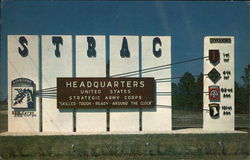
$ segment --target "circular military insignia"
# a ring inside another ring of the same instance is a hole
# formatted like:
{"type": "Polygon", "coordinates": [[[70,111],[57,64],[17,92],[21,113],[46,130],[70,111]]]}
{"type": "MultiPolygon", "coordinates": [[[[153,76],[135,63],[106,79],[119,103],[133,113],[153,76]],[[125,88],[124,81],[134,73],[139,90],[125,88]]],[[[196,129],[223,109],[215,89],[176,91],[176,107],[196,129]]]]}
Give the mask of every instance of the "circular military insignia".
{"type": "Polygon", "coordinates": [[[212,90],[210,93],[210,95],[212,98],[216,98],[218,96],[218,92],[216,90],[212,90]]]}

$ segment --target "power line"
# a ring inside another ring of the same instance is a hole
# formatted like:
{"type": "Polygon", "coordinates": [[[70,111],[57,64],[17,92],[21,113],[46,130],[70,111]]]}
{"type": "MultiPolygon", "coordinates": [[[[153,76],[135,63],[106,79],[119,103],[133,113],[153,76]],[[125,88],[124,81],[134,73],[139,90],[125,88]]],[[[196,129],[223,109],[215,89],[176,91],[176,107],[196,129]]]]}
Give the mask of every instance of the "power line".
{"type": "MultiPolygon", "coordinates": [[[[146,73],[155,71],[159,70],[168,69],[172,68],[170,66],[174,65],[181,64],[194,61],[203,59],[209,57],[207,56],[204,57],[196,58],[183,61],[173,63],[164,65],[157,66],[143,69],[144,70],[141,70],[142,73],[146,73]]],[[[51,88],[47,88],[40,90],[35,91],[38,93],[38,94],[51,92],[55,92],[57,91],[57,87],[49,87],[51,88]]],[[[128,72],[123,73],[110,76],[111,78],[114,77],[120,76],[123,75],[131,76],[136,75],[138,74],[139,70],[134,71],[128,72]]],[[[171,82],[171,79],[179,79],[183,77],[171,77],[173,78],[168,78],[156,79],[157,84],[158,83],[167,82],[171,82]]],[[[195,75],[194,77],[201,76],[199,75],[195,75]]],[[[206,75],[208,74],[203,74],[203,76],[206,75]]]]}
{"type": "MultiPolygon", "coordinates": [[[[164,65],[157,66],[148,68],[142,69],[142,73],[144,71],[148,71],[153,69],[157,69],[162,68],[160,69],[174,65],[181,64],[194,61],[203,59],[209,57],[207,56],[204,57],[196,58],[183,61],[173,63],[164,65]]],[[[130,75],[134,73],[135,75],[135,73],[138,74],[139,72],[139,70],[135,70],[137,71],[132,71],[118,74],[110,76],[113,77],[115,77],[124,75],[128,75],[126,74],[130,75]]]]}
{"type": "Polygon", "coordinates": [[[37,90],[37,92],[41,92],[40,91],[42,92],[47,91],[56,91],[57,89],[57,87],[49,87],[51,88],[40,89],[42,90],[37,90]]]}
{"type": "MultiPolygon", "coordinates": [[[[158,83],[165,82],[171,82],[171,79],[179,79],[184,77],[170,77],[172,78],[166,78],[156,79],[154,80],[158,83]]],[[[201,74],[199,75],[193,75],[193,77],[205,76],[208,74],[201,74]]]]}
{"type": "MultiPolygon", "coordinates": [[[[164,67],[162,68],[154,69],[146,71],[142,71],[142,73],[154,72],[155,71],[166,69],[170,69],[172,67],[164,67]]],[[[134,74],[130,74],[125,77],[132,77],[130,76],[138,75],[138,73],[132,73],[134,74]]]]}

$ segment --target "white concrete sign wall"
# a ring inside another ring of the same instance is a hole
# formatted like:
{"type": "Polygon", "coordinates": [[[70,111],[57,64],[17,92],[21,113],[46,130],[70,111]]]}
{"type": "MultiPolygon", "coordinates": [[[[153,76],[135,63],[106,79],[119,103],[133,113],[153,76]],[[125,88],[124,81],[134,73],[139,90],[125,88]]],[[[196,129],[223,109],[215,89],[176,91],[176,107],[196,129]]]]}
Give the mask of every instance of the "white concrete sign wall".
{"type": "Polygon", "coordinates": [[[9,35],[8,38],[8,72],[8,132],[39,132],[39,100],[35,96],[35,91],[39,86],[39,77],[38,73],[39,67],[39,59],[38,40],[38,36],[24,35],[9,35]],[[31,84],[33,80],[34,85],[31,84]],[[32,99],[33,95],[35,97],[32,99]]]}
{"type": "MultiPolygon", "coordinates": [[[[44,89],[54,87],[56,87],[56,83],[57,77],[72,77],[72,36],[55,35],[55,36],[50,35],[46,36],[42,36],[42,88],[44,89]]],[[[43,96],[42,102],[43,114],[43,132],[73,132],[73,122],[72,109],[61,110],[57,109],[57,101],[55,97],[49,96],[43,96]]]]}
{"type": "MultiPolygon", "coordinates": [[[[156,81],[159,79],[170,78],[171,76],[171,66],[167,67],[160,67],[152,69],[147,69],[150,68],[170,64],[171,64],[171,36],[143,36],[142,39],[142,77],[154,77],[156,81]]],[[[172,107],[171,98],[171,78],[170,81],[168,82],[156,82],[156,107],[152,109],[143,109],[142,118],[142,131],[167,131],[172,130],[172,120],[171,111],[172,107]]]]}
{"type": "Polygon", "coordinates": [[[204,108],[203,115],[203,130],[223,131],[230,130],[234,130],[235,109],[234,96],[234,91],[235,93],[234,86],[234,37],[226,36],[211,36],[204,38],[204,56],[208,56],[210,57],[204,60],[204,74],[209,74],[204,77],[204,94],[203,98],[204,105],[203,110],[204,108]]]}
{"type": "Polygon", "coordinates": [[[139,36],[129,36],[125,35],[109,36],[109,44],[106,44],[106,37],[95,35],[78,35],[74,37],[70,35],[50,35],[34,36],[8,36],[8,78],[9,102],[9,131],[22,132],[39,132],[39,126],[42,132],[72,132],[76,126],[76,132],[105,132],[107,128],[107,117],[109,120],[109,127],[111,132],[136,132],[140,130],[147,132],[171,130],[172,126],[171,115],[171,82],[156,83],[156,107],[152,109],[142,109],[141,115],[138,108],[118,108],[110,109],[110,117],[107,116],[106,109],[75,109],[75,122],[74,117],[73,109],[57,109],[56,90],[57,85],[56,82],[58,77],[106,77],[106,46],[109,45],[110,63],[110,77],[139,77],[140,64],[142,68],[141,77],[154,77],[158,82],[158,79],[171,78],[171,67],[166,69],[158,68],[152,72],[144,72],[143,70],[149,68],[169,64],[171,63],[171,38],[168,36],[142,36],[139,44],[139,36]],[[32,103],[28,103],[22,104],[22,100],[29,102],[33,100],[30,98],[32,94],[37,97],[34,101],[35,106],[31,109],[32,103]],[[142,62],[139,62],[139,50],[140,46],[142,62]],[[39,105],[39,95],[42,99],[42,103],[39,105]],[[20,111],[26,111],[21,113],[26,115],[21,117],[20,111]],[[42,117],[39,122],[39,112],[42,117]],[[128,74],[122,73],[133,72],[128,74]],[[42,110],[38,111],[41,106],[42,110]],[[140,121],[140,114],[142,119],[140,121]]]}
{"type": "MultiPolygon", "coordinates": [[[[106,51],[105,36],[82,36],[78,35],[80,36],[76,36],[76,77],[106,77],[106,51]]],[[[105,132],[106,130],[106,109],[76,109],[76,131],[79,132],[105,132]]]]}
{"type": "MultiPolygon", "coordinates": [[[[137,36],[131,36],[122,35],[118,36],[110,36],[110,75],[112,76],[128,72],[137,71],[139,70],[139,37],[137,36]]],[[[119,109],[110,109],[110,130],[111,132],[116,131],[121,131],[132,132],[139,131],[139,109],[123,109],[117,108],[119,109]]],[[[138,72],[137,74],[129,77],[137,77],[139,76],[138,72]]],[[[118,75],[120,76],[115,76],[118,77],[126,77],[123,75],[118,75]]]]}

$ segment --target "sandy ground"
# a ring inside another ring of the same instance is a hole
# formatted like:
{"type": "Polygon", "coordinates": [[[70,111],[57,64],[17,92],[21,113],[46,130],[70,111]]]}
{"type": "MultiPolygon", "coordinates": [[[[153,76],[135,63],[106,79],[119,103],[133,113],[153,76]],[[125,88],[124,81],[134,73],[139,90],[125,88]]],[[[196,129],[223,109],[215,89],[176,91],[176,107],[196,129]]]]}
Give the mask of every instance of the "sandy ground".
{"type": "Polygon", "coordinates": [[[2,110],[4,111],[0,111],[0,114],[7,115],[8,113],[8,111],[6,110],[2,110]]]}

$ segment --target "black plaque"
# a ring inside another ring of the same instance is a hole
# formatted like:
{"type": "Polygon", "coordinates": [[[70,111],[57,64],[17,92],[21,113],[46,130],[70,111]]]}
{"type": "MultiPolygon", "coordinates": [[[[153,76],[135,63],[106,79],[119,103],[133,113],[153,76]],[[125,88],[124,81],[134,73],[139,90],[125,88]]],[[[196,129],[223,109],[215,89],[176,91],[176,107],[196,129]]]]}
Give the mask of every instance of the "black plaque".
{"type": "Polygon", "coordinates": [[[155,106],[155,83],[154,78],[57,78],[57,108],[61,109],[68,108],[151,108],[155,106]]]}

